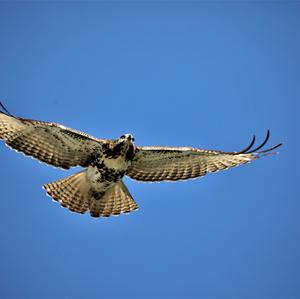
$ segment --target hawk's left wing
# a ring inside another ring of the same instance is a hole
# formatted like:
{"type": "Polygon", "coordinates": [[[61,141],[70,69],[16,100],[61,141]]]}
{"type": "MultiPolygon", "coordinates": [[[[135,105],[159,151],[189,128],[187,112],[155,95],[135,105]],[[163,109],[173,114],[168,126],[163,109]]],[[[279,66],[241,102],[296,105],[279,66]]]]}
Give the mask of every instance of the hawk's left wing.
{"type": "Polygon", "coordinates": [[[206,150],[186,147],[137,147],[136,154],[134,159],[126,174],[133,179],[141,181],[160,181],[167,180],[171,181],[182,180],[203,176],[208,172],[214,172],[243,164],[258,158],[262,155],[273,150],[281,145],[281,143],[266,150],[259,151],[266,143],[269,138],[269,130],[266,139],[260,146],[255,149],[250,151],[255,141],[255,136],[247,148],[239,152],[227,152],[210,150],[206,150]]]}
{"type": "Polygon", "coordinates": [[[4,111],[0,111],[0,139],[3,139],[7,145],[16,150],[37,159],[50,165],[67,169],[73,166],[87,166],[88,162],[97,154],[101,153],[102,144],[108,142],[108,140],[98,139],[86,134],[63,126],[55,123],[46,122],[20,118],[11,115],[0,102],[0,105],[4,111]]]}

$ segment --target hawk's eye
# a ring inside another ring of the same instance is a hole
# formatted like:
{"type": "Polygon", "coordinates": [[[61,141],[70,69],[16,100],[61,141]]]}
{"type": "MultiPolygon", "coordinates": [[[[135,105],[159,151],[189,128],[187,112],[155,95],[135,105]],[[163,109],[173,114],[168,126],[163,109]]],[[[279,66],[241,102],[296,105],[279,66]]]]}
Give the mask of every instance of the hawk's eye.
{"type": "Polygon", "coordinates": [[[135,138],[133,136],[132,139],[133,143],[135,140],[135,138]]]}

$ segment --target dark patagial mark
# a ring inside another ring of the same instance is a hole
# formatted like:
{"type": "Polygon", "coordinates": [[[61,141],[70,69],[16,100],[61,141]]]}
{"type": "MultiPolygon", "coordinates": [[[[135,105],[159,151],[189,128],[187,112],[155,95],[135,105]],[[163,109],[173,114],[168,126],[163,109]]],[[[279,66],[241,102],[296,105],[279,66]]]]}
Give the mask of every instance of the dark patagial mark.
{"type": "Polygon", "coordinates": [[[75,139],[85,140],[89,140],[91,139],[87,137],[72,131],[64,129],[61,129],[61,132],[75,139]]]}

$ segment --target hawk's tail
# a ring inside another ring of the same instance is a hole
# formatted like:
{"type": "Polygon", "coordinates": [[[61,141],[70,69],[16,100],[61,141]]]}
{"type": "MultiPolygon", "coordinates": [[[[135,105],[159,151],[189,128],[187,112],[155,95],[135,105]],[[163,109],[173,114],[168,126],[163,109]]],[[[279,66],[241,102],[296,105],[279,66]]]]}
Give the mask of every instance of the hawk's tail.
{"type": "Polygon", "coordinates": [[[60,203],[64,207],[66,207],[73,212],[84,213],[89,209],[89,202],[88,193],[89,185],[86,179],[86,171],[83,171],[56,181],[43,186],[46,191],[52,198],[60,203]]]}
{"type": "Polygon", "coordinates": [[[137,205],[131,196],[128,190],[122,181],[120,181],[107,191],[100,198],[98,193],[93,191],[86,177],[86,170],[73,175],[42,186],[52,198],[57,201],[63,206],[74,212],[84,213],[89,209],[91,216],[96,217],[104,216],[107,217],[113,215],[118,215],[122,213],[127,213],[138,208],[137,205]]]}
{"type": "Polygon", "coordinates": [[[135,202],[124,183],[122,181],[118,181],[113,187],[106,191],[104,195],[98,200],[92,198],[89,209],[90,209],[90,213],[92,217],[98,217],[102,216],[107,217],[113,215],[118,215],[122,213],[128,213],[134,210],[138,209],[138,205],[135,202]]]}

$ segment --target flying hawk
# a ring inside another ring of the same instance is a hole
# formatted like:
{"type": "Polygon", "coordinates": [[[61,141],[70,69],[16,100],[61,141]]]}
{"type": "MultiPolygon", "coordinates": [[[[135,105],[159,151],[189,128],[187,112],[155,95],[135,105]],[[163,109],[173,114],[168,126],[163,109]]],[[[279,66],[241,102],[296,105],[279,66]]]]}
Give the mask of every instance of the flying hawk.
{"type": "Polygon", "coordinates": [[[142,147],[134,145],[134,137],[130,134],[126,134],[115,140],[99,139],[56,123],[47,122],[21,118],[11,115],[0,102],[0,137],[9,147],[53,166],[68,169],[75,166],[82,166],[84,170],[65,178],[43,185],[46,192],[63,206],[74,212],[81,213],[88,211],[94,217],[117,215],[130,212],[139,208],[121,179],[126,175],[135,180],[147,182],[170,181],[185,180],[203,176],[209,172],[214,172],[243,164],[256,159],[263,155],[270,153],[282,144],[276,145],[264,150],[260,150],[267,142],[269,138],[269,130],[263,143],[255,149],[251,149],[255,142],[255,135],[249,146],[240,152],[227,152],[186,147],[142,147]]]}

